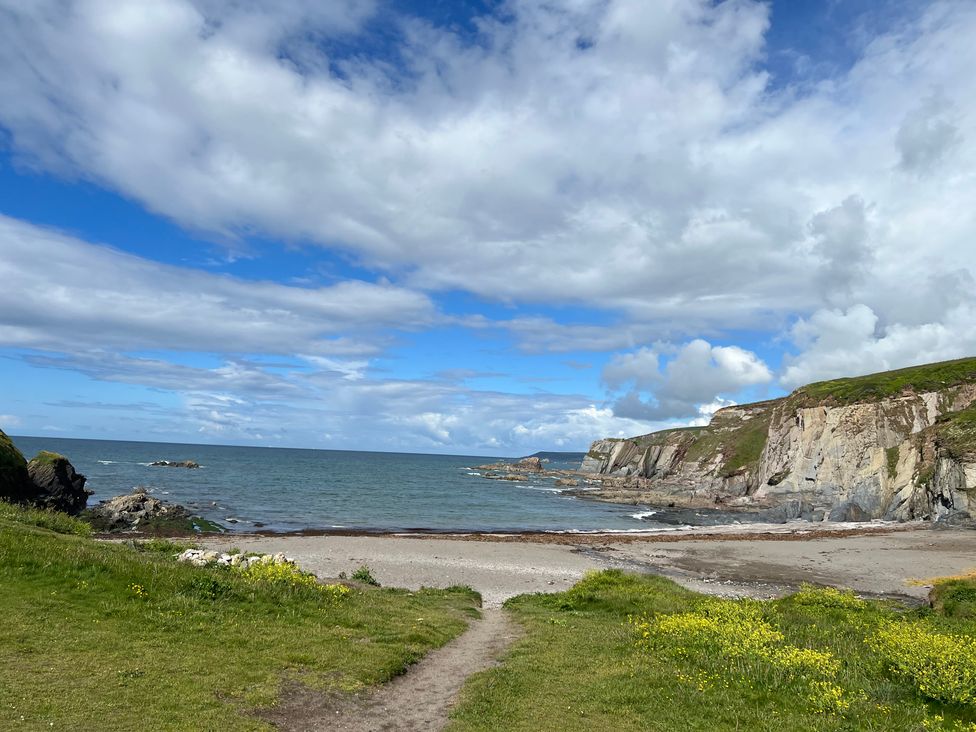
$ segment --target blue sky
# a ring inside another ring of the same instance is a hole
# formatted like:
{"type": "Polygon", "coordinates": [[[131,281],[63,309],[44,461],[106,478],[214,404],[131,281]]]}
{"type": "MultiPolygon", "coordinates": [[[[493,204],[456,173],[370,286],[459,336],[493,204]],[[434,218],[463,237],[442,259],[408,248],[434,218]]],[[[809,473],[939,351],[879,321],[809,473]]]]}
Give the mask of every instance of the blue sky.
{"type": "Polygon", "coordinates": [[[0,2],[0,192],[0,427],[13,434],[358,449],[517,455],[544,449],[580,450],[596,439],[706,421],[722,405],[780,395],[808,381],[976,354],[974,118],[976,5],[966,2],[776,2],[683,0],[655,3],[626,0],[419,2],[160,0],[156,3],[42,0],[31,4],[0,2]]]}

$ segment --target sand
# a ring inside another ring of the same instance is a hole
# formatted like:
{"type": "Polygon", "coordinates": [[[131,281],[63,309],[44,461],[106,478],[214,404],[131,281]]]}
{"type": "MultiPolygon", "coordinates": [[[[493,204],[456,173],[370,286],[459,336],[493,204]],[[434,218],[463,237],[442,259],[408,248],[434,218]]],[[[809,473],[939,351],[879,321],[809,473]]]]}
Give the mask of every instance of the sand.
{"type": "Polygon", "coordinates": [[[802,537],[765,533],[696,539],[694,534],[663,537],[563,536],[558,544],[514,537],[344,536],[237,536],[212,539],[207,545],[221,550],[233,545],[243,550],[267,553],[284,552],[306,569],[324,577],[337,577],[366,563],[382,585],[411,588],[468,585],[481,592],[485,607],[496,607],[514,595],[529,592],[552,592],[567,589],[589,570],[614,568],[665,575],[692,589],[727,596],[777,597],[805,583],[849,587],[865,595],[895,597],[914,602],[924,601],[929,588],[910,581],[960,573],[976,568],[976,529],[938,529],[924,524],[893,531],[802,537]]]}

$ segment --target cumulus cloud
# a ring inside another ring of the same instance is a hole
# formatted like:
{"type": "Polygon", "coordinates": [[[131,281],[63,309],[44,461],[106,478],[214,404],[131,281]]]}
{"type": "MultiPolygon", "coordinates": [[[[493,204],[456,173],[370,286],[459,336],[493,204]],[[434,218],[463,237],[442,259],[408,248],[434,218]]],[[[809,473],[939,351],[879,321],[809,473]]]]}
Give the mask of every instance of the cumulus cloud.
{"type": "MultiPolygon", "coordinates": [[[[616,399],[613,415],[581,396],[566,404],[545,403],[568,424],[591,425],[595,435],[639,423],[620,419],[705,418],[710,408],[770,379],[768,368],[754,353],[695,340],[677,349],[647,344],[680,343],[699,335],[726,342],[731,331],[774,333],[789,324],[796,353],[787,360],[782,385],[971,352],[976,147],[965,133],[976,118],[976,5],[950,1],[921,4],[889,32],[865,39],[853,66],[798,85],[771,86],[763,66],[770,7],[754,0],[678,0],[648,11],[640,0],[583,0],[569,4],[512,0],[462,34],[369,2],[139,0],[0,0],[0,98],[0,125],[19,165],[97,182],[194,231],[226,241],[255,234],[329,247],[395,284],[351,281],[316,289],[237,280],[153,263],[4,218],[0,223],[0,294],[0,345],[60,350],[85,342],[93,353],[36,356],[101,378],[163,386],[172,370],[196,393],[248,399],[321,398],[389,420],[394,432],[485,445],[559,428],[532,418],[528,398],[519,397],[500,423],[466,402],[459,382],[436,385],[374,379],[367,360],[383,350],[389,330],[425,328],[439,320],[431,296],[460,290],[522,308],[509,320],[457,317],[463,327],[507,329],[526,353],[622,351],[603,371],[616,399]],[[118,354],[147,347],[235,354],[204,374],[118,354]],[[383,53],[351,52],[364,28],[380,21],[393,39],[383,53]],[[299,365],[283,372],[239,357],[245,353],[305,354],[299,365]],[[601,310],[602,320],[550,316],[566,303],[601,310]],[[375,412],[380,393],[399,408],[375,412]],[[532,314],[532,303],[544,304],[549,317],[532,314]],[[485,438],[470,424],[495,430],[485,438]]],[[[290,407],[333,434],[368,432],[354,421],[325,417],[300,400],[290,407]]],[[[202,398],[192,409],[227,434],[227,406],[202,398]]],[[[265,425],[287,413],[256,415],[254,434],[278,434],[265,425]]],[[[504,398],[477,392],[476,404],[510,409],[504,398]]]]}
{"type": "Polygon", "coordinates": [[[614,404],[614,414],[620,417],[643,420],[693,419],[710,416],[716,409],[732,402],[722,397],[737,393],[745,388],[769,383],[774,378],[766,364],[754,353],[734,346],[714,346],[701,339],[696,339],[676,349],[661,345],[615,356],[603,370],[603,380],[611,390],[626,391],[614,404]],[[662,350],[670,356],[662,368],[659,361],[662,350]]]}
{"type": "Polygon", "coordinates": [[[271,17],[264,4],[160,0],[152,5],[79,0],[59,13],[51,3],[7,3],[0,94],[19,101],[0,112],[18,151],[35,164],[93,178],[187,225],[224,233],[255,228],[282,237],[300,237],[349,249],[374,267],[412,267],[412,280],[424,287],[466,288],[486,295],[523,299],[598,300],[619,308],[645,304],[641,293],[654,289],[666,310],[697,303],[700,295],[718,296],[705,315],[772,306],[789,291],[771,277],[756,283],[763,267],[799,271],[798,263],[778,248],[790,216],[782,196],[770,197],[765,185],[755,181],[763,161],[731,159],[724,150],[734,126],[748,130],[745,145],[764,132],[766,73],[756,69],[769,19],[766,4],[745,0],[715,4],[698,0],[663,5],[651,17],[637,0],[555,6],[513,1],[508,22],[486,15],[475,43],[416,19],[400,18],[400,65],[336,56],[327,42],[318,45],[319,63],[296,64],[280,47],[300,18],[326,33],[353,32],[364,16],[344,4],[324,19],[314,3],[291,2],[271,17]],[[724,272],[724,281],[701,275],[704,262],[724,272]]]}
{"type": "Polygon", "coordinates": [[[903,170],[921,175],[929,172],[940,163],[946,154],[962,140],[958,127],[947,116],[951,109],[944,95],[930,95],[919,106],[907,114],[896,135],[896,144],[900,156],[899,165],[903,170]]]}
{"type": "Polygon", "coordinates": [[[960,304],[948,310],[940,321],[907,325],[900,323],[882,325],[878,316],[870,307],[860,304],[845,310],[819,310],[809,317],[798,320],[791,330],[793,342],[801,351],[800,355],[786,358],[780,383],[791,388],[815,381],[846,376],[853,376],[976,354],[976,330],[972,327],[976,319],[976,307],[971,302],[960,304]]]}
{"type": "Polygon", "coordinates": [[[429,297],[400,287],[348,280],[329,287],[303,288],[259,281],[247,281],[185,268],[164,265],[104,247],[91,245],[65,235],[0,215],[0,279],[6,284],[0,290],[0,345],[69,350],[90,349],[161,349],[232,353],[308,354],[348,357],[376,354],[384,340],[383,331],[394,327],[407,330],[429,325],[437,316],[429,297]]]}

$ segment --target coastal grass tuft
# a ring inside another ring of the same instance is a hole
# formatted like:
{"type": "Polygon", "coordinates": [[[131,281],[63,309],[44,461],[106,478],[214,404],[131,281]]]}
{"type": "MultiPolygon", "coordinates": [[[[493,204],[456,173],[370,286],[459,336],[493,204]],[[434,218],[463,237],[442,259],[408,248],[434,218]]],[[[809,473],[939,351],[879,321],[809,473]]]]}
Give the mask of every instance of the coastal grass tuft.
{"type": "Polygon", "coordinates": [[[976,721],[976,707],[968,699],[976,663],[969,649],[976,626],[973,620],[947,616],[927,608],[916,610],[860,598],[849,591],[805,586],[792,595],[776,601],[724,600],[691,592],[664,578],[608,571],[590,575],[565,593],[514,597],[506,606],[527,632],[499,666],[471,678],[465,687],[449,728],[453,732],[480,730],[706,730],[969,730],[976,721]],[[961,650],[946,650],[955,641],[961,650]]]}
{"type": "Polygon", "coordinates": [[[338,583],[312,586],[304,579],[244,575],[230,568],[196,567],[173,560],[174,545],[146,543],[140,551],[124,543],[106,543],[62,531],[84,524],[68,517],[52,522],[38,512],[0,504],[0,684],[0,729],[213,729],[258,730],[271,728],[253,712],[275,703],[284,684],[293,682],[335,693],[352,692],[392,678],[429,651],[460,633],[478,606],[478,596],[468,588],[412,591],[376,588],[349,588],[338,583]]]}
{"type": "Polygon", "coordinates": [[[42,465],[56,465],[58,462],[66,459],[64,456],[54,452],[43,450],[37,453],[30,461],[30,462],[42,465]]]}
{"type": "Polygon", "coordinates": [[[375,586],[379,586],[380,584],[374,577],[370,568],[368,565],[362,565],[353,572],[351,576],[351,579],[367,585],[375,586]]]}

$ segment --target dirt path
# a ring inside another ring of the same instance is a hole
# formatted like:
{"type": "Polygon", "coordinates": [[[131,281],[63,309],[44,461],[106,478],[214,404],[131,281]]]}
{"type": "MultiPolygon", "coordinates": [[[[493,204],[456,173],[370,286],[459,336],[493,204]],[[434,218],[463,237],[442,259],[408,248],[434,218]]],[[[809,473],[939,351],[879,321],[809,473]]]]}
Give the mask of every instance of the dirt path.
{"type": "Polygon", "coordinates": [[[467,631],[443,647],[432,652],[402,675],[361,698],[328,698],[307,690],[295,689],[285,694],[281,704],[266,719],[276,724],[279,729],[292,732],[330,730],[357,732],[440,730],[447,724],[449,713],[462,686],[469,676],[494,665],[501,654],[514,642],[520,632],[502,608],[485,608],[481,620],[473,621],[467,631]]]}

